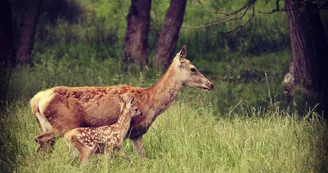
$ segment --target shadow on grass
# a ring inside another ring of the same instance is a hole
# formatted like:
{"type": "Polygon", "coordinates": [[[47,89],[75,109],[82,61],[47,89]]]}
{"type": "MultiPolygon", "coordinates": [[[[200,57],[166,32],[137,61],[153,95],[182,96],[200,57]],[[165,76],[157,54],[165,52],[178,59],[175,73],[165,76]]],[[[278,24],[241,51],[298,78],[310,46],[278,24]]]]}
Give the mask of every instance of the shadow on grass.
{"type": "Polygon", "coordinates": [[[8,114],[7,109],[8,103],[6,97],[6,91],[8,87],[7,84],[8,86],[7,80],[10,79],[10,74],[8,69],[3,69],[5,68],[1,67],[0,78],[0,168],[1,172],[13,172],[16,160],[18,142],[15,137],[10,136],[11,132],[10,133],[11,127],[5,122],[7,122],[8,114]]]}
{"type": "MultiPolygon", "coordinates": [[[[315,135],[316,134],[318,135],[312,136],[316,138],[314,143],[313,146],[309,146],[313,149],[313,154],[317,155],[315,156],[316,160],[315,162],[317,166],[315,171],[313,172],[327,172],[328,170],[328,129],[327,122],[320,120],[321,122],[315,124],[319,127],[316,127],[315,135]]],[[[313,121],[318,121],[316,120],[310,120],[313,121]]]]}
{"type": "Polygon", "coordinates": [[[19,145],[17,140],[16,137],[10,135],[13,133],[9,132],[13,129],[9,126],[8,127],[6,122],[7,116],[6,111],[1,111],[0,118],[0,127],[1,131],[0,132],[0,168],[1,172],[13,172],[16,164],[16,157],[18,154],[18,149],[19,145]]]}

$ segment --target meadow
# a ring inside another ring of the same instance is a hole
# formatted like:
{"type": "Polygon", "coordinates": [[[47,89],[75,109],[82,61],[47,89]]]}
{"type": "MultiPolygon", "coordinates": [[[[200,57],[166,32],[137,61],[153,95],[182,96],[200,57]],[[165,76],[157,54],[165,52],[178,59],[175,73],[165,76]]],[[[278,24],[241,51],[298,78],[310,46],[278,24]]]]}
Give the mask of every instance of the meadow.
{"type": "MultiPolygon", "coordinates": [[[[33,64],[1,72],[0,85],[4,100],[1,101],[0,124],[0,172],[189,172],[328,172],[328,148],[327,126],[315,111],[314,104],[298,91],[293,99],[287,98],[283,93],[282,81],[292,58],[289,43],[289,36],[284,14],[261,15],[257,14],[251,23],[244,28],[226,36],[221,32],[233,28],[247,19],[211,28],[196,30],[181,29],[177,50],[187,44],[188,59],[207,77],[214,82],[215,90],[207,92],[194,88],[184,88],[176,100],[165,113],[159,116],[144,137],[148,158],[140,160],[134,150],[130,141],[126,139],[123,148],[131,154],[132,163],[118,156],[94,155],[87,166],[80,166],[77,158],[70,156],[66,145],[62,138],[58,140],[52,153],[37,153],[34,138],[39,132],[29,104],[31,97],[39,91],[56,86],[107,86],[125,84],[141,87],[148,87],[156,83],[163,73],[155,70],[150,66],[141,71],[132,68],[131,72],[121,72],[121,60],[123,54],[126,23],[125,18],[129,8],[130,0],[111,2],[106,0],[70,1],[71,6],[64,6],[61,11],[56,13],[59,17],[51,19],[51,12],[41,13],[33,53],[33,64]]],[[[169,1],[152,0],[151,25],[149,36],[149,45],[151,62],[157,44],[157,40],[169,1]]],[[[205,12],[195,0],[188,0],[183,26],[195,26],[205,23],[210,23],[222,18],[205,12]]],[[[202,2],[205,6],[226,11],[236,9],[243,1],[213,1],[202,2]]],[[[275,4],[270,1],[257,1],[256,7],[260,10],[272,10],[275,4]]]]}
{"type": "MultiPolygon", "coordinates": [[[[52,153],[36,153],[37,144],[33,140],[38,133],[38,128],[29,105],[29,98],[38,91],[52,86],[61,85],[75,86],[88,85],[100,86],[126,83],[136,86],[146,87],[155,83],[161,74],[154,75],[154,71],[150,70],[138,74],[120,73],[115,72],[115,62],[108,60],[101,63],[90,61],[87,66],[79,65],[72,65],[75,61],[64,60],[57,62],[46,61],[33,67],[26,67],[12,73],[7,92],[9,101],[1,113],[1,170],[19,172],[179,172],[320,172],[327,169],[326,150],[327,145],[326,124],[321,121],[319,115],[312,110],[300,110],[305,109],[295,101],[291,104],[285,103],[281,91],[280,85],[273,82],[274,77],[267,76],[265,82],[258,82],[254,81],[246,84],[241,82],[214,81],[215,90],[208,92],[193,88],[185,88],[174,103],[158,118],[144,137],[148,158],[140,160],[134,150],[130,141],[126,140],[123,149],[132,154],[132,163],[116,155],[111,158],[107,155],[97,155],[92,157],[88,165],[80,167],[78,159],[68,154],[68,149],[62,138],[58,140],[52,153]]],[[[209,78],[216,78],[210,74],[209,78]]]]}
{"type": "Polygon", "coordinates": [[[109,157],[108,155],[97,155],[92,157],[87,165],[80,167],[77,159],[69,155],[67,146],[62,139],[58,140],[55,151],[49,154],[40,154],[35,152],[36,144],[33,140],[38,131],[29,109],[24,103],[18,103],[12,108],[8,109],[10,118],[1,123],[11,127],[4,130],[5,136],[1,137],[7,139],[1,153],[7,157],[2,160],[2,170],[18,172],[320,172],[326,169],[326,165],[323,161],[326,155],[325,149],[327,140],[324,124],[317,120],[308,121],[300,120],[296,115],[287,113],[278,109],[270,113],[254,109],[251,116],[234,113],[233,108],[229,111],[228,116],[219,118],[214,116],[210,106],[197,107],[191,110],[191,106],[179,100],[169,110],[159,117],[145,136],[146,148],[148,159],[139,160],[129,141],[125,141],[124,150],[133,153],[131,163],[118,156],[109,157]]]}

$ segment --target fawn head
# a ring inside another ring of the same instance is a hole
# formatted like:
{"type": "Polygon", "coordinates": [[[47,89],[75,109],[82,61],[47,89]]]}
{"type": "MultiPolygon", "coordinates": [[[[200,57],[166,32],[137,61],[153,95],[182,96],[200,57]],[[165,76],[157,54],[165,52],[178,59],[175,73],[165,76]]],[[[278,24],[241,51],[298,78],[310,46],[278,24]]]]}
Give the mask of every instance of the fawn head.
{"type": "Polygon", "coordinates": [[[141,115],[141,111],[134,105],[133,106],[134,98],[135,97],[130,97],[129,101],[127,103],[119,96],[118,95],[120,106],[121,104],[121,114],[123,113],[127,113],[133,118],[141,115]],[[124,111],[128,111],[129,112],[124,112],[124,111]]]}
{"type": "Polygon", "coordinates": [[[174,59],[175,60],[173,60],[176,65],[175,68],[180,79],[183,83],[185,85],[193,87],[197,87],[206,90],[212,90],[214,87],[212,83],[202,74],[201,73],[190,61],[185,58],[187,54],[187,50],[185,45],[184,45],[179,53],[178,52],[174,59]]]}

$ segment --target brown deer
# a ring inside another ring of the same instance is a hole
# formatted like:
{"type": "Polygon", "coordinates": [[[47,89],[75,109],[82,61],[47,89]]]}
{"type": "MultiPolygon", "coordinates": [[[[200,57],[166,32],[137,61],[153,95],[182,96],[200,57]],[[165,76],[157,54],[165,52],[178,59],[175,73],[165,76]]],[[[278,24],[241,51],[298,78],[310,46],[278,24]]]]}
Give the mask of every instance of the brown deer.
{"type": "Polygon", "coordinates": [[[114,124],[117,120],[120,112],[120,107],[118,99],[114,95],[126,95],[129,97],[133,96],[135,99],[135,103],[142,113],[139,117],[132,118],[128,138],[132,140],[135,149],[141,158],[145,156],[144,144],[142,138],[158,115],[165,111],[168,107],[176,98],[181,89],[185,86],[197,87],[206,90],[211,90],[214,88],[211,82],[197,70],[195,66],[190,61],[185,58],[187,53],[186,47],[184,45],[180,52],[176,55],[167,71],[154,86],[147,88],[139,88],[126,85],[103,87],[56,87],[37,93],[31,100],[32,111],[36,118],[40,128],[41,134],[34,139],[40,144],[38,151],[51,151],[53,147],[56,137],[60,136],[69,130],[79,127],[97,127],[114,124]]]}
{"type": "Polygon", "coordinates": [[[121,149],[121,146],[126,136],[130,126],[131,118],[138,117],[136,116],[142,115],[140,111],[137,107],[132,104],[134,99],[132,96],[127,103],[119,96],[118,96],[121,107],[120,115],[118,120],[116,123],[109,126],[93,127],[84,127],[76,128],[65,133],[64,138],[72,152],[72,148],[79,151],[80,157],[80,162],[86,162],[90,156],[99,150],[104,147],[109,152],[113,151],[114,149],[119,150],[121,149]]]}

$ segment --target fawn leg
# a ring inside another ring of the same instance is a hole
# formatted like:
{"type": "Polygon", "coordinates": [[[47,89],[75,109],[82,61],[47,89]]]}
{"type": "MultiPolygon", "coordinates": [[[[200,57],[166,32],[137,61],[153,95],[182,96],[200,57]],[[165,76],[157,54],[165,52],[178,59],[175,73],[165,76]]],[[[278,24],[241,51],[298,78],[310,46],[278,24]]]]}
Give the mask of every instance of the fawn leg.
{"type": "Polygon", "coordinates": [[[114,149],[117,150],[117,154],[121,157],[122,157],[129,162],[132,163],[131,157],[131,153],[129,153],[121,149],[121,147],[117,148],[114,149]]]}
{"type": "Polygon", "coordinates": [[[87,163],[88,159],[95,151],[96,150],[95,147],[91,147],[85,146],[83,147],[81,147],[80,150],[80,159],[81,163],[87,163]]]}
{"type": "Polygon", "coordinates": [[[71,157],[75,157],[79,156],[79,152],[76,147],[73,146],[75,145],[68,143],[67,142],[68,148],[68,153],[71,157]]]}
{"type": "Polygon", "coordinates": [[[144,142],[142,138],[142,136],[137,138],[131,139],[133,143],[134,148],[138,154],[139,156],[139,158],[145,158],[147,157],[146,154],[144,147],[144,142]]]}
{"type": "Polygon", "coordinates": [[[76,138],[76,136],[73,136],[72,140],[72,144],[74,148],[78,150],[80,154],[80,157],[79,158],[81,163],[86,163],[88,159],[91,155],[95,153],[96,149],[96,146],[88,146],[83,143],[76,138]]]}

